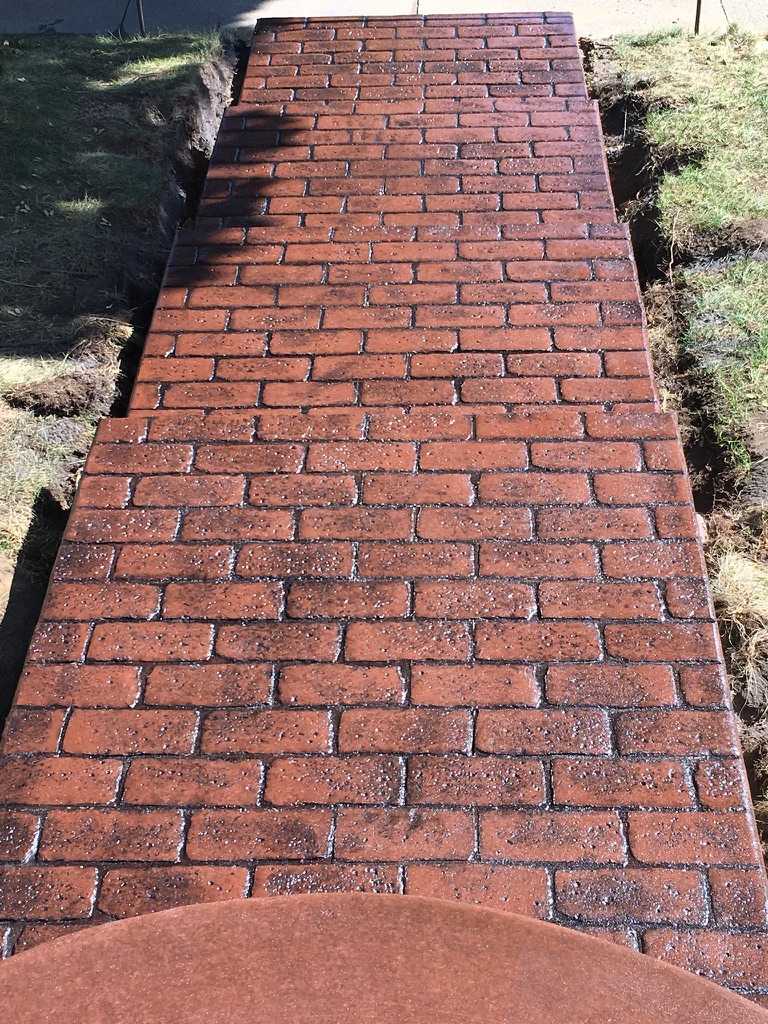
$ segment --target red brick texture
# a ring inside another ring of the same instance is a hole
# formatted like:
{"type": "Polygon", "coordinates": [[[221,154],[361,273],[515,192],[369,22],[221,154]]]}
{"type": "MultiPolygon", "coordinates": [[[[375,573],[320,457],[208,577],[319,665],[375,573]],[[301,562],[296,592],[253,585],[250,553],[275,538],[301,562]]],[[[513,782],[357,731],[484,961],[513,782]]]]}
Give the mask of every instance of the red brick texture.
{"type": "Polygon", "coordinates": [[[196,224],[180,230],[127,419],[104,421],[90,456],[5,735],[0,780],[0,931],[8,954],[72,928],[185,903],[290,892],[356,890],[437,895],[513,910],[613,938],[756,997],[768,992],[766,884],[675,423],[657,406],[630,244],[612,206],[597,112],[588,99],[572,24],[564,14],[268,22],[256,36],[241,100],[224,119],[196,224]]]}

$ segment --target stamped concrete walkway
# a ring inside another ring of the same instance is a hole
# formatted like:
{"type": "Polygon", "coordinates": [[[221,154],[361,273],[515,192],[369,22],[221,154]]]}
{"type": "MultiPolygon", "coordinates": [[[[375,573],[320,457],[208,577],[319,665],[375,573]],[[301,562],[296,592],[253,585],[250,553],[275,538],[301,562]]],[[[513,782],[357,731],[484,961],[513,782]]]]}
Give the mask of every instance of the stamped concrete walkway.
{"type": "Polygon", "coordinates": [[[324,890],[418,893],[479,902],[582,928],[633,946],[756,997],[768,992],[766,882],[706,586],[684,463],[672,418],[658,410],[630,247],[612,207],[597,114],[586,93],[571,21],[561,14],[273,22],[256,37],[241,103],[225,118],[197,224],[179,235],[127,419],[105,421],[90,457],[5,738],[0,781],[0,929],[6,954],[84,925],[190,902],[324,890]]]}

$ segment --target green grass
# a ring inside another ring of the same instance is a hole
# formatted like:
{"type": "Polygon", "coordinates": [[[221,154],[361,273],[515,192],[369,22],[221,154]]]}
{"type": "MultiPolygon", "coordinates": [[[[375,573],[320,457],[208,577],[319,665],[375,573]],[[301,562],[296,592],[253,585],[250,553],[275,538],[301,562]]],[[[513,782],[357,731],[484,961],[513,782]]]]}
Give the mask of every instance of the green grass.
{"type": "Polygon", "coordinates": [[[660,32],[644,37],[619,37],[613,41],[629,89],[636,91],[649,106],[645,130],[654,159],[661,163],[680,162],[680,170],[665,173],[659,187],[658,204],[663,228],[668,237],[688,249],[703,236],[738,228],[745,221],[768,218],[768,47],[765,41],[733,29],[722,37],[691,37],[678,32],[660,32]]]}
{"type": "Polygon", "coordinates": [[[705,401],[716,441],[726,454],[738,482],[748,477],[751,465],[747,431],[749,419],[756,411],[768,409],[768,263],[745,257],[719,267],[682,270],[681,311],[684,325],[680,343],[682,352],[692,360],[696,387],[701,401],[705,401]]]}
{"type": "Polygon", "coordinates": [[[167,243],[159,224],[160,195],[169,180],[171,157],[186,131],[184,98],[190,95],[201,67],[222,53],[218,35],[202,33],[175,33],[135,39],[42,35],[0,37],[0,406],[0,555],[11,568],[29,526],[35,500],[44,488],[66,505],[98,418],[107,412],[115,395],[121,349],[134,335],[132,306],[152,288],[163,265],[167,243]]]}

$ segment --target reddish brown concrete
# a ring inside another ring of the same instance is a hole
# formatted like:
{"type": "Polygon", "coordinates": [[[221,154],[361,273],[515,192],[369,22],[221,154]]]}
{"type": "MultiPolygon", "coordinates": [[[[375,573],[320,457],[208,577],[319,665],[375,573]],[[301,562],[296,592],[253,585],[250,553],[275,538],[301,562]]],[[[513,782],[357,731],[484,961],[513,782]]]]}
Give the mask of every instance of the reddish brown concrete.
{"type": "Polygon", "coordinates": [[[575,932],[514,915],[429,899],[346,894],[284,897],[268,901],[239,901],[177,909],[82,932],[20,955],[0,968],[0,995],[5,1014],[16,1024],[187,1024],[391,1024],[435,1022],[478,1024],[598,1024],[608,1020],[639,1024],[767,1024],[768,1014],[748,1002],[690,974],[575,932]]]}
{"type": "Polygon", "coordinates": [[[255,40],[241,103],[224,120],[197,224],[181,231],[147,344],[129,419],[105,421],[90,456],[3,744],[0,927],[6,954],[77,927],[181,904],[254,895],[353,889],[458,898],[598,932],[759,998],[768,994],[765,876],[724,676],[681,450],[672,418],[658,410],[630,246],[612,206],[597,113],[588,99],[572,27],[566,15],[290,22],[267,25],[255,40]]]}

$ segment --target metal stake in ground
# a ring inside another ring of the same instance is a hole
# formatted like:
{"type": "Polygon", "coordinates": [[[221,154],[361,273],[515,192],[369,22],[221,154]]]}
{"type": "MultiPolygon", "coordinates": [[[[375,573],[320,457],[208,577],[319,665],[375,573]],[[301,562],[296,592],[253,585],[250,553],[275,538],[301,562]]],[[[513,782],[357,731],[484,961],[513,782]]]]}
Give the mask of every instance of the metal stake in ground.
{"type": "MultiPolygon", "coordinates": [[[[146,27],[143,6],[143,0],[136,0],[136,7],[139,30],[139,35],[146,38],[146,27]]],[[[114,33],[119,38],[123,38],[123,32],[125,20],[132,0],[127,0],[120,22],[114,33]]]]}

